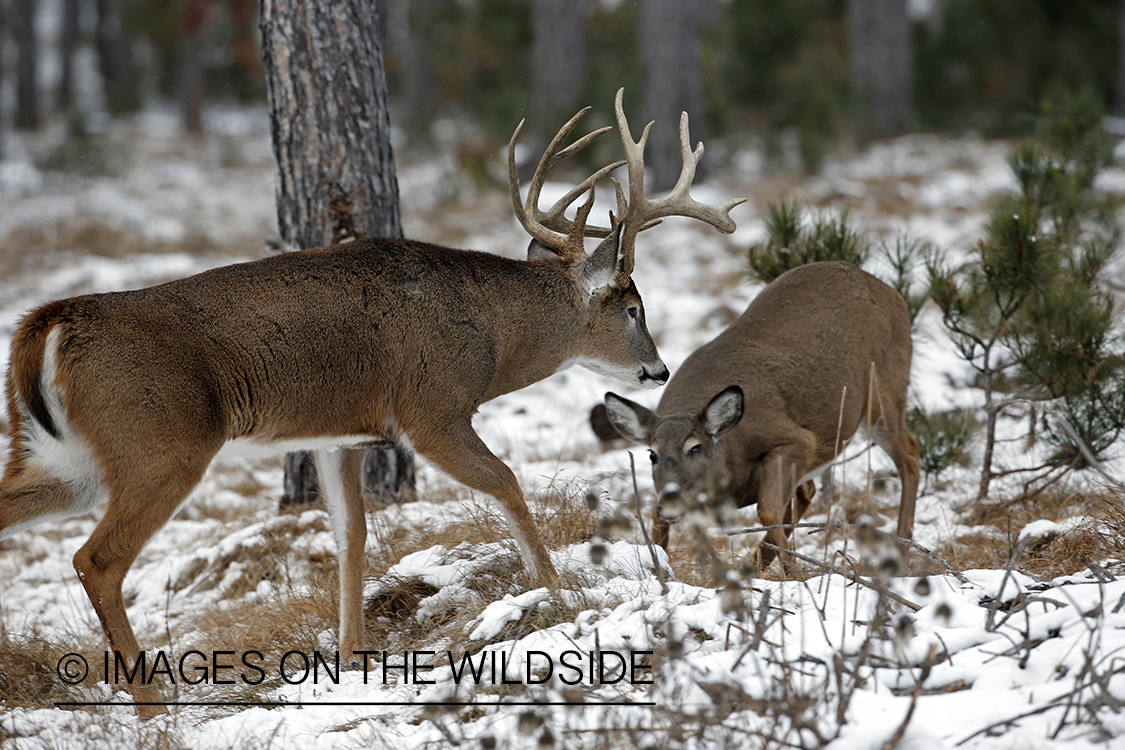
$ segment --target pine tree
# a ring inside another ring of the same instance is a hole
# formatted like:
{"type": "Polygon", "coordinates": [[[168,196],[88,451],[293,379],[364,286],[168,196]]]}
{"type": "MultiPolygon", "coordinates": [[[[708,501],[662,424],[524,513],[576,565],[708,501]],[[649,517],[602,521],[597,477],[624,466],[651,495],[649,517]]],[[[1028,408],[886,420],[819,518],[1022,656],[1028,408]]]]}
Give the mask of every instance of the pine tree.
{"type": "Polygon", "coordinates": [[[1112,151],[1100,128],[1101,108],[1095,95],[1088,91],[1072,95],[1061,94],[1045,99],[1034,140],[1020,144],[1008,160],[1019,189],[999,202],[986,225],[986,237],[976,245],[974,262],[954,271],[933,257],[928,263],[931,294],[962,357],[976,369],[984,395],[985,447],[978,496],[986,497],[993,477],[1017,471],[1037,473],[1025,486],[1044,486],[1070,470],[1085,467],[1082,446],[1099,458],[1116,440],[1125,426],[1125,359],[1112,301],[1100,285],[1100,274],[1121,247],[1122,232],[1115,218],[1116,200],[1094,187],[1095,176],[1112,161],[1112,151]],[[997,420],[1005,407],[1030,404],[1044,413],[1044,438],[1054,450],[1042,466],[997,472],[993,468],[997,420]]]}

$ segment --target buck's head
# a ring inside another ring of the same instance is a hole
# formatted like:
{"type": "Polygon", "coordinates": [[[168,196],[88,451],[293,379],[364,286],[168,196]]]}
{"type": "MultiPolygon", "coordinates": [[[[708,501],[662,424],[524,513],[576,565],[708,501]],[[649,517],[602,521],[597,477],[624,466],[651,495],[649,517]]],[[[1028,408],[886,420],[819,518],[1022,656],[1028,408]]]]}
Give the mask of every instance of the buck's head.
{"type": "Polygon", "coordinates": [[[652,122],[644,130],[639,141],[633,141],[622,107],[623,90],[616,92],[615,111],[626,159],[603,167],[567,193],[545,212],[537,206],[546,175],[560,162],[612,128],[606,127],[593,131],[563,149],[559,147],[590,107],[581,110],[559,130],[536,167],[525,202],[521,198],[515,163],[515,144],[523,124],[518,125],[509,143],[508,159],[510,192],[517,218],[533,239],[528,255],[530,261],[561,262],[572,270],[583,294],[588,295],[586,334],[571,361],[638,387],[652,387],[666,382],[669,376],[647,329],[643,304],[632,278],[635,242],[638,233],[659,223],[663,216],[679,215],[699,219],[728,234],[736,228],[728,212],[744,200],[735,200],[717,208],[695,202],[687,194],[704,147],[690,148],[687,114],[681,116],[680,131],[684,167],[674,190],[656,201],[645,197],[643,153],[652,122]],[[595,184],[619,166],[628,166],[629,200],[615,179],[617,211],[610,214],[610,227],[593,226],[586,223],[593,205],[595,184]],[[583,243],[585,237],[605,237],[594,252],[587,256],[583,243]],[[579,207],[572,221],[564,213],[582,194],[589,194],[585,203],[579,207]]]}
{"type": "Polygon", "coordinates": [[[605,403],[609,420],[624,437],[636,443],[649,446],[657,499],[657,514],[671,524],[680,520],[692,504],[702,496],[709,500],[727,498],[732,478],[728,472],[723,439],[742,418],[744,405],[742,388],[732,385],[720,392],[699,413],[660,415],[636,403],[612,393],[606,393],[605,403]]]}

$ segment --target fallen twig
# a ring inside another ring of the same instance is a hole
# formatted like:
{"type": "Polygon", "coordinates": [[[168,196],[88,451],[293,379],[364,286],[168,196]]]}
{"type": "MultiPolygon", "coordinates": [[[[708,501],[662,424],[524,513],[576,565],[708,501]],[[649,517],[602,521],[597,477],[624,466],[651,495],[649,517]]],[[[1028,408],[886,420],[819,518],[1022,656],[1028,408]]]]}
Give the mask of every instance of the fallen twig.
{"type": "Polygon", "coordinates": [[[762,545],[772,548],[780,554],[789,554],[803,561],[813,565],[830,573],[842,576],[854,582],[869,588],[894,601],[916,612],[921,610],[920,606],[909,601],[880,585],[827,563],[822,562],[792,550],[784,549],[763,540],[762,545]]]}
{"type": "MultiPolygon", "coordinates": [[[[824,530],[829,528],[838,529],[855,529],[857,525],[836,521],[831,523],[821,522],[805,522],[734,529],[724,532],[729,536],[763,532],[775,529],[791,529],[802,528],[824,530]]],[[[936,553],[912,540],[882,531],[876,531],[893,541],[907,545],[930,558],[941,565],[962,583],[970,582],[962,574],[947,561],[936,553]]]]}

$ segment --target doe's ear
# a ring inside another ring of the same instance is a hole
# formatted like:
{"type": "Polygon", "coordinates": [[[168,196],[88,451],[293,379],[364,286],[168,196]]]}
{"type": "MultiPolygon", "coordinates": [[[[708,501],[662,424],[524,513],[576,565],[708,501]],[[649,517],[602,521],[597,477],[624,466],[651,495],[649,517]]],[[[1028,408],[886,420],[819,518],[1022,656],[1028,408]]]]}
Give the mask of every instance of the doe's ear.
{"type": "Polygon", "coordinates": [[[702,412],[700,417],[703,427],[712,438],[717,440],[727,431],[740,421],[744,412],[744,397],[742,389],[736,384],[725,389],[713,398],[702,412]]]}
{"type": "Polygon", "coordinates": [[[619,255],[620,239],[623,231],[624,223],[623,221],[612,234],[604,239],[583,263],[581,269],[582,281],[588,293],[592,293],[607,286],[614,285],[616,272],[620,261],[619,255]]]}
{"type": "Polygon", "coordinates": [[[645,445],[649,444],[652,433],[656,420],[656,414],[650,410],[636,403],[607,391],[605,398],[606,409],[608,418],[615,428],[624,436],[635,443],[645,445]]]}

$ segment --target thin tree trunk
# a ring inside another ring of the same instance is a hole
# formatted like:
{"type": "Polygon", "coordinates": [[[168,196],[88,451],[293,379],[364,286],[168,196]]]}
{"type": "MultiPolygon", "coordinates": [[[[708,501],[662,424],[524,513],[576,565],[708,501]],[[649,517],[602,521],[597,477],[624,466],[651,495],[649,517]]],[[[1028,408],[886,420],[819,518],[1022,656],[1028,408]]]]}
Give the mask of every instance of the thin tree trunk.
{"type": "Polygon", "coordinates": [[[910,108],[913,47],[906,0],[848,0],[847,9],[849,46],[850,78],[858,105],[858,128],[864,137],[869,130],[874,136],[887,136],[904,132],[907,128],[910,108]],[[868,112],[870,117],[870,128],[864,127],[868,112]]]}
{"type": "Polygon", "coordinates": [[[80,29],[80,9],[79,0],[62,0],[62,23],[59,43],[60,71],[60,77],[57,96],[57,107],[62,110],[69,109],[74,102],[74,57],[78,44],[80,29]]]}
{"type": "MultiPolygon", "coordinates": [[[[271,132],[279,170],[277,197],[279,227],[284,245],[299,249],[322,247],[365,237],[402,237],[397,184],[391,147],[386,85],[374,5],[364,0],[309,2],[298,0],[262,0],[260,12],[266,78],[271,106],[271,132]]],[[[413,458],[390,444],[368,452],[363,475],[387,479],[364,488],[369,496],[413,496],[413,458]]],[[[306,501],[315,495],[313,463],[309,454],[291,454],[287,459],[283,504],[306,501]]]]}
{"type": "Polygon", "coordinates": [[[13,15],[13,29],[16,42],[16,100],[15,123],[16,127],[27,130],[39,129],[40,121],[40,111],[38,85],[38,42],[35,25],[37,5],[36,0],[16,0],[12,3],[13,15]]]}
{"type": "Polygon", "coordinates": [[[586,54],[585,24],[586,16],[586,0],[534,0],[531,18],[532,27],[531,70],[531,111],[530,122],[537,147],[544,146],[554,134],[553,123],[564,121],[572,111],[581,88],[586,54]]]}
{"type": "Polygon", "coordinates": [[[1125,0],[1119,0],[1117,8],[1117,21],[1118,43],[1115,101],[1115,113],[1121,117],[1125,117],[1125,0]]]}
{"type": "Polygon", "coordinates": [[[430,37],[435,15],[440,6],[440,0],[407,0],[407,32],[403,67],[405,123],[407,133],[420,132],[429,118],[430,109],[433,104],[433,71],[431,62],[433,53],[430,37]]]}
{"type": "MultiPolygon", "coordinates": [[[[0,60],[4,60],[4,38],[8,30],[8,26],[9,18],[6,14],[6,9],[3,2],[0,2],[0,60]]],[[[0,125],[0,158],[3,158],[4,152],[4,128],[0,125]]],[[[4,101],[3,75],[0,75],[0,105],[4,101]]],[[[0,106],[0,123],[2,123],[3,107],[0,106]]]]}
{"type": "Polygon", "coordinates": [[[133,38],[124,32],[121,21],[121,0],[97,0],[97,12],[96,43],[107,107],[113,112],[131,111],[140,106],[139,72],[135,60],[133,38]]]}
{"type": "Polygon", "coordinates": [[[994,373],[991,366],[991,345],[984,347],[984,362],[982,372],[986,419],[986,427],[985,444],[977,499],[982,500],[987,497],[992,479],[992,464],[996,435],[996,426],[998,415],[998,411],[993,399],[993,381],[994,373]]]}
{"type": "MultiPolygon", "coordinates": [[[[642,0],[640,4],[638,39],[643,70],[642,94],[644,121],[655,120],[646,155],[646,161],[652,173],[651,186],[658,190],[670,188],[679,176],[681,165],[681,154],[679,144],[679,125],[681,112],[687,112],[691,121],[693,142],[705,139],[701,70],[699,58],[699,0],[642,0]]],[[[702,164],[698,173],[702,179],[702,164]]]]}

